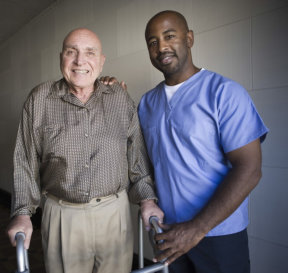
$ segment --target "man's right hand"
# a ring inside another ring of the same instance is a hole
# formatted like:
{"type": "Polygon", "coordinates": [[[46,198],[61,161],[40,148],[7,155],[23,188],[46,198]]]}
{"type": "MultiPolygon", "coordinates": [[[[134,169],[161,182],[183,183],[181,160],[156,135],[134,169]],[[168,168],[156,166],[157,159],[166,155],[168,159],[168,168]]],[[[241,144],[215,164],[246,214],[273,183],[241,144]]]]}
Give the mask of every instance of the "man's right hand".
{"type": "Polygon", "coordinates": [[[118,82],[117,78],[108,76],[103,76],[99,79],[100,81],[101,82],[106,85],[112,85],[117,83],[117,84],[119,83],[120,84],[123,89],[127,91],[127,86],[125,82],[123,81],[119,82],[121,83],[118,82]]]}
{"type": "Polygon", "coordinates": [[[16,242],[15,237],[18,232],[22,232],[25,233],[25,237],[24,246],[25,249],[29,249],[33,228],[31,220],[29,215],[20,215],[12,218],[7,228],[7,233],[11,243],[14,247],[16,246],[16,242]]]}

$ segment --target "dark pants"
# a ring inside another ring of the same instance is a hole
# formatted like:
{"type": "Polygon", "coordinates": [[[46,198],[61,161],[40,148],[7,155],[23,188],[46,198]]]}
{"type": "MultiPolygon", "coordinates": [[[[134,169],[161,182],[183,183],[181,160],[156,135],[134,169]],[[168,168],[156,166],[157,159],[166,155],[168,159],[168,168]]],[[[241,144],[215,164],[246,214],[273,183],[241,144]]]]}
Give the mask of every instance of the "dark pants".
{"type": "Polygon", "coordinates": [[[247,230],[245,230],[234,234],[222,236],[205,237],[198,245],[172,263],[169,267],[169,272],[172,273],[250,273],[250,265],[247,230]]]}

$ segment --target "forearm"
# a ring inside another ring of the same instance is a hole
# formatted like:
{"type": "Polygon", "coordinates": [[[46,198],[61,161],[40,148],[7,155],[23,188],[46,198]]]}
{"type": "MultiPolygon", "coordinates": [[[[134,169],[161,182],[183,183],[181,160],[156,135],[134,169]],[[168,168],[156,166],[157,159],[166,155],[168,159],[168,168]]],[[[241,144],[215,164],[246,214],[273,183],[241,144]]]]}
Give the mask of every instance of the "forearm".
{"type": "Polygon", "coordinates": [[[228,217],[234,212],[257,184],[260,178],[260,174],[257,170],[251,172],[244,168],[239,167],[232,170],[225,178],[218,189],[210,200],[202,210],[192,220],[185,222],[173,225],[170,227],[161,226],[164,230],[167,229],[167,232],[156,236],[156,240],[164,240],[165,242],[158,246],[159,250],[166,252],[156,257],[158,261],[168,257],[170,258],[166,261],[170,263],[178,257],[185,253],[198,244],[205,236],[212,229],[228,217]]]}
{"type": "MultiPolygon", "coordinates": [[[[223,221],[233,213],[240,205],[258,183],[261,177],[261,148],[259,138],[250,143],[226,154],[227,158],[230,162],[232,166],[230,171],[221,182],[214,194],[202,209],[192,220],[185,222],[173,225],[164,233],[155,236],[156,240],[164,240],[164,243],[157,246],[160,250],[165,251],[156,257],[158,261],[168,257],[167,263],[171,263],[178,257],[187,252],[198,244],[208,232],[223,221]]],[[[166,229],[164,225],[162,229],[166,229]]]]}
{"type": "Polygon", "coordinates": [[[131,182],[128,193],[130,201],[135,204],[139,204],[142,202],[140,201],[149,200],[153,200],[157,201],[158,200],[155,194],[154,187],[151,177],[150,176],[138,181],[131,182]]]}
{"type": "Polygon", "coordinates": [[[128,158],[129,176],[130,182],[129,193],[130,201],[139,204],[143,200],[147,200],[152,199],[157,200],[155,193],[154,187],[154,183],[152,175],[152,168],[146,149],[145,143],[140,126],[137,111],[135,110],[130,126],[128,136],[128,143],[127,152],[128,158]]]}
{"type": "Polygon", "coordinates": [[[20,215],[30,215],[35,212],[36,208],[40,202],[40,190],[39,171],[40,165],[39,160],[39,156],[35,142],[35,138],[37,137],[34,132],[34,127],[26,109],[24,107],[17,135],[16,143],[13,160],[14,168],[12,200],[12,205],[11,216],[20,215]]]}
{"type": "Polygon", "coordinates": [[[12,201],[11,216],[22,215],[31,215],[36,212],[36,209],[39,205],[41,196],[39,186],[39,176],[37,171],[38,167],[37,159],[33,160],[27,161],[21,152],[16,150],[14,158],[14,179],[12,197],[12,201]]]}

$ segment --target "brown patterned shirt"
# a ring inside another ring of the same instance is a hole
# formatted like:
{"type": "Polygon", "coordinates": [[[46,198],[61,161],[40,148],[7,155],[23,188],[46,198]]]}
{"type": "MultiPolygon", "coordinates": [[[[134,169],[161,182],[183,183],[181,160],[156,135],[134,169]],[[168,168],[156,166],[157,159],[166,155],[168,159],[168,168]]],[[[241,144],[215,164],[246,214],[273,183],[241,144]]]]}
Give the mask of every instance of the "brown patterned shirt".
{"type": "Polygon", "coordinates": [[[125,189],[129,190],[130,200],[136,203],[144,199],[155,199],[154,188],[150,173],[150,167],[139,123],[136,107],[126,91],[118,85],[106,86],[96,80],[95,89],[88,101],[84,104],[68,90],[67,85],[63,79],[56,82],[47,82],[36,87],[32,90],[25,103],[19,127],[14,155],[14,186],[12,202],[12,215],[32,214],[39,205],[42,193],[48,193],[70,202],[77,203],[86,203],[93,198],[113,194],[125,189]]]}

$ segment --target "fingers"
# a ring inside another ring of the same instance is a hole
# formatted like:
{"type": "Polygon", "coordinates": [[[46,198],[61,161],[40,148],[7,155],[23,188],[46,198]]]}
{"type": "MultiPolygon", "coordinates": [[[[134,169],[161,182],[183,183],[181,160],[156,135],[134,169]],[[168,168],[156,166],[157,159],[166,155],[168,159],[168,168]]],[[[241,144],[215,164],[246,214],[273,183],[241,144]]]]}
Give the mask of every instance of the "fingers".
{"type": "Polygon", "coordinates": [[[112,85],[114,83],[118,83],[117,79],[114,77],[107,76],[103,76],[99,79],[100,81],[101,82],[106,85],[112,85]]]}
{"type": "Polygon", "coordinates": [[[29,249],[32,235],[32,232],[30,231],[25,231],[27,232],[21,231],[17,231],[13,237],[11,235],[10,241],[12,245],[12,246],[16,247],[16,237],[17,233],[22,232],[25,234],[24,247],[25,249],[29,249]],[[14,237],[14,241],[12,243],[11,240],[13,240],[14,237]]]}
{"type": "Polygon", "coordinates": [[[165,224],[161,221],[160,222],[160,217],[159,220],[159,225],[161,229],[167,231],[171,229],[173,227],[171,225],[165,224]]]}
{"type": "Polygon", "coordinates": [[[122,88],[126,91],[127,91],[127,84],[123,81],[122,80],[120,84],[122,88]]]}
{"type": "Polygon", "coordinates": [[[15,237],[18,232],[22,232],[25,234],[24,247],[27,249],[29,249],[31,238],[33,230],[32,224],[30,218],[30,216],[26,215],[21,215],[13,217],[7,228],[7,234],[9,238],[11,245],[15,247],[16,246],[16,242],[15,237]]]}
{"type": "Polygon", "coordinates": [[[24,247],[25,249],[29,249],[32,235],[32,230],[30,231],[28,231],[24,234],[26,235],[24,243],[24,247]]]}
{"type": "Polygon", "coordinates": [[[185,242],[184,245],[181,241],[181,237],[180,239],[179,236],[180,234],[177,235],[177,225],[168,225],[160,224],[160,227],[166,232],[160,233],[155,235],[154,238],[157,242],[161,241],[162,243],[156,245],[155,247],[157,250],[157,254],[154,259],[154,261],[159,262],[164,262],[165,260],[165,263],[170,264],[175,260],[182,255],[187,252],[186,248],[185,247],[185,242]]]}
{"type": "Polygon", "coordinates": [[[143,219],[143,223],[146,231],[150,231],[151,228],[149,220],[150,217],[144,217],[143,219]]]}
{"type": "Polygon", "coordinates": [[[199,231],[193,227],[193,222],[187,222],[175,224],[169,227],[160,223],[160,227],[166,231],[162,233],[154,235],[155,241],[163,241],[163,243],[158,244],[154,247],[159,251],[155,258],[156,261],[163,261],[163,259],[167,259],[167,263],[169,264],[182,255],[187,252],[198,244],[203,237],[203,235],[199,236],[199,231]]]}
{"type": "Polygon", "coordinates": [[[156,251],[157,255],[154,257],[153,261],[156,262],[165,262],[166,265],[170,264],[174,261],[179,257],[185,253],[185,251],[183,251],[183,249],[175,247],[175,242],[173,241],[162,241],[164,242],[156,245],[155,246],[156,251]]]}
{"type": "MultiPolygon", "coordinates": [[[[117,84],[119,83],[117,79],[118,78],[107,76],[102,76],[102,78],[101,76],[99,80],[101,80],[99,81],[106,85],[110,85],[117,84]]],[[[122,80],[121,84],[123,82],[125,84],[122,80]]],[[[121,85],[122,87],[122,84],[121,85]]]]}
{"type": "Polygon", "coordinates": [[[16,242],[15,237],[17,232],[11,231],[9,232],[7,232],[9,240],[12,246],[15,247],[16,246],[16,242]]]}
{"type": "Polygon", "coordinates": [[[165,251],[158,255],[153,258],[153,262],[165,262],[166,265],[169,265],[182,255],[185,253],[177,252],[175,253],[169,249],[170,250],[165,251]]]}
{"type": "Polygon", "coordinates": [[[165,264],[169,265],[182,255],[184,254],[176,253],[172,255],[165,261],[165,264]]]}
{"type": "Polygon", "coordinates": [[[107,82],[106,80],[105,82],[105,77],[103,76],[99,78],[99,80],[101,83],[106,84],[107,82]]]}
{"type": "Polygon", "coordinates": [[[154,200],[145,200],[141,201],[141,213],[145,228],[148,232],[150,229],[150,225],[149,220],[151,216],[156,216],[159,220],[159,222],[162,222],[164,217],[164,213],[163,212],[157,205],[154,200]]]}
{"type": "Polygon", "coordinates": [[[16,245],[16,236],[17,232],[24,232],[22,228],[19,228],[15,227],[10,224],[9,225],[7,229],[7,234],[9,239],[12,246],[15,247],[16,245]]]}
{"type": "MultiPolygon", "coordinates": [[[[108,85],[119,84],[119,83],[116,77],[104,76],[103,76],[99,78],[99,81],[105,85],[108,85]]],[[[127,91],[127,84],[123,81],[122,82],[121,80],[120,85],[125,91],[127,91]]]]}

